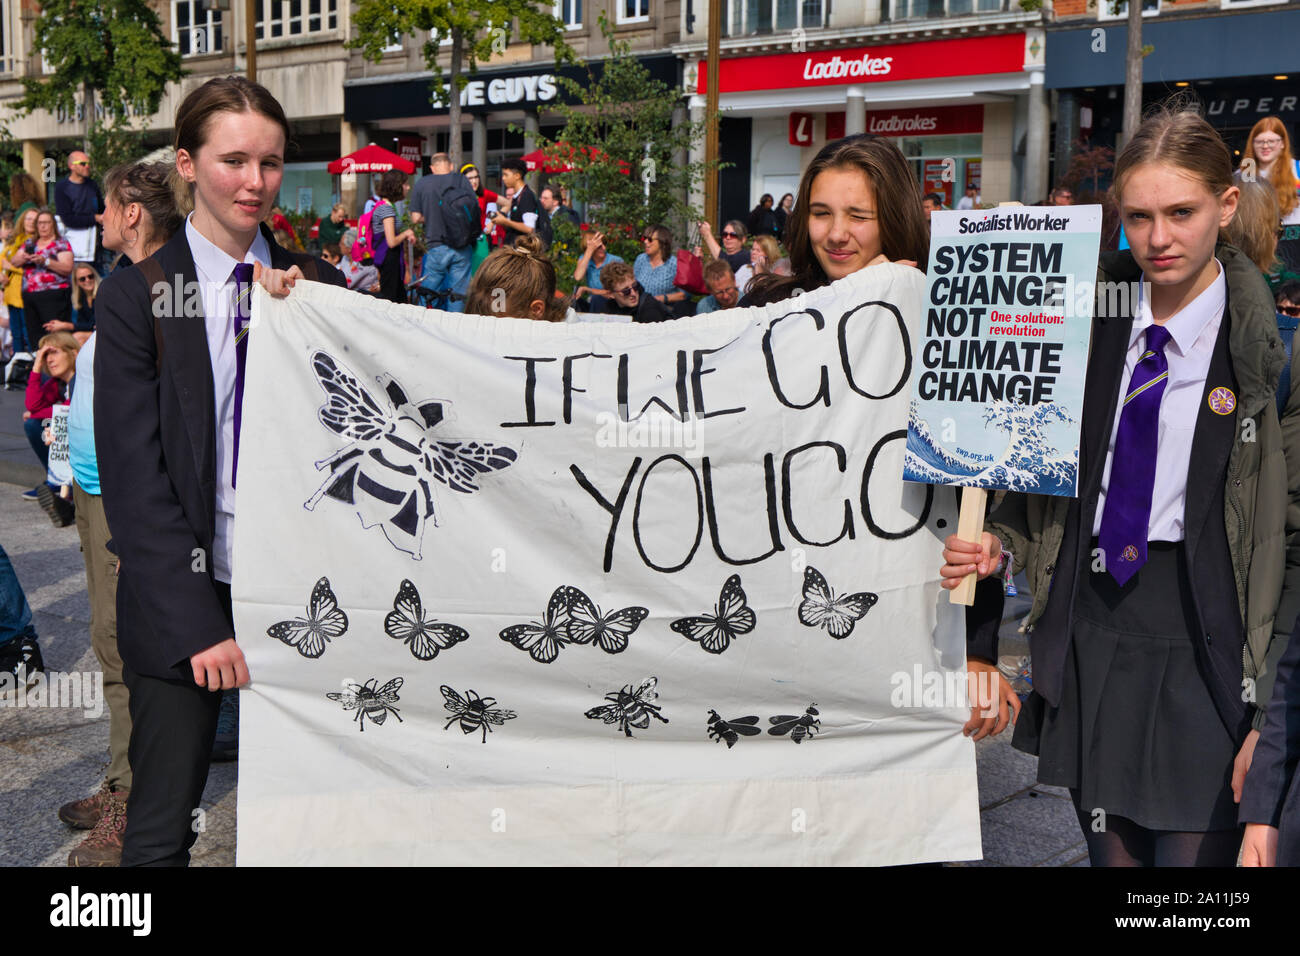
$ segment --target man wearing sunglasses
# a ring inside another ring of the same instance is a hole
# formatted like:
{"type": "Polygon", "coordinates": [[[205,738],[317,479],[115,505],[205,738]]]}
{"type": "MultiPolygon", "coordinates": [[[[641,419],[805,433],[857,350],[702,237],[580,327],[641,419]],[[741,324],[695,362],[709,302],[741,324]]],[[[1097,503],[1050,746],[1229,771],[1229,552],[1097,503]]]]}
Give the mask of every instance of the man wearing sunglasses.
{"type": "Polygon", "coordinates": [[[72,246],[75,261],[93,265],[95,261],[97,242],[97,223],[101,222],[105,206],[100,186],[91,178],[89,157],[84,151],[74,150],[68,157],[69,176],[55,185],[55,210],[64,227],[64,236],[72,246]]]}
{"type": "Polygon", "coordinates": [[[611,293],[605,303],[605,311],[614,314],[631,316],[633,321],[638,323],[663,321],[674,318],[668,308],[655,297],[643,294],[640,284],[636,281],[632,266],[624,262],[609,262],[600,271],[601,285],[611,293]]]}

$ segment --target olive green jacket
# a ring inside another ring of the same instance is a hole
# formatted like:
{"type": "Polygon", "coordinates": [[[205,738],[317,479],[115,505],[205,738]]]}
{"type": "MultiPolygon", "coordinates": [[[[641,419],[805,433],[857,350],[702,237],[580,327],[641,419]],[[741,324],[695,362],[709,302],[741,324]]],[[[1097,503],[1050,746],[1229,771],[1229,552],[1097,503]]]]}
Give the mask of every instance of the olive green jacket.
{"type": "MultiPolygon", "coordinates": [[[[1245,641],[1243,648],[1243,700],[1256,705],[1251,724],[1259,730],[1272,692],[1277,666],[1300,608],[1300,438],[1300,372],[1293,349],[1291,391],[1279,422],[1275,392],[1286,354],[1277,330],[1273,300],[1259,270],[1236,248],[1221,244],[1215,252],[1225,270],[1230,320],[1228,346],[1240,393],[1236,410],[1238,438],[1229,457],[1224,499],[1224,517],[1245,641]]],[[[997,504],[987,526],[1015,556],[1015,570],[1024,570],[1034,598],[1027,622],[1031,627],[1043,614],[1064,534],[1069,497],[1011,493],[997,504]]],[[[1136,282],[1141,272],[1129,253],[1105,254],[1099,274],[1097,314],[1102,315],[1102,282],[1136,282]]]]}

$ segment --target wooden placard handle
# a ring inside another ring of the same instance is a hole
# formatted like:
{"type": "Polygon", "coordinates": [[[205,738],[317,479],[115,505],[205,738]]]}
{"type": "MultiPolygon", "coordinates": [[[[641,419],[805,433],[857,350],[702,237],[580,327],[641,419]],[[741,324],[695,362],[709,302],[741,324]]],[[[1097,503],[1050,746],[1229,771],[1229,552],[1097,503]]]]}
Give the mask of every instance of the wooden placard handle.
{"type": "MultiPolygon", "coordinates": [[[[960,489],[961,497],[957,537],[964,541],[979,543],[983,532],[985,512],[988,493],[986,489],[965,487],[960,489]]],[[[972,572],[961,580],[960,584],[950,592],[950,603],[968,606],[974,604],[975,590],[978,582],[976,573],[972,572]]]]}
{"type": "MultiPolygon", "coordinates": [[[[986,489],[963,487],[961,491],[961,502],[957,535],[961,540],[978,543],[981,539],[984,528],[984,519],[988,493],[986,489]]],[[[976,586],[978,582],[977,574],[973,572],[962,579],[961,583],[950,592],[950,603],[968,606],[973,605],[976,586]]],[[[998,207],[1021,206],[1020,201],[1000,202],[998,207]]]]}

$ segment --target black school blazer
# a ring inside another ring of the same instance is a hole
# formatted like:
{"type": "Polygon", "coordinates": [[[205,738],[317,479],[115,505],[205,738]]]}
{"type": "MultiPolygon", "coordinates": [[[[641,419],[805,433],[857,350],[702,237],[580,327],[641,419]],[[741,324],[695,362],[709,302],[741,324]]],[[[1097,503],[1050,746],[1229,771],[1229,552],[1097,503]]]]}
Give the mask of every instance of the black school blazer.
{"type": "MultiPolygon", "coordinates": [[[[112,535],[111,549],[122,559],[117,591],[118,644],[124,664],[139,675],[193,681],[189,657],[233,636],[213,576],[212,547],[215,534],[216,428],[214,385],[204,317],[163,315],[155,327],[151,290],[140,267],[117,270],[102,282],[96,301],[97,335],[94,402],[95,440],[104,506],[112,535]]],[[[185,290],[196,288],[197,275],[184,227],[153,257],[169,282],[179,276],[185,290]]],[[[343,275],[322,260],[281,249],[263,224],[274,269],[286,269],[313,259],[322,281],[345,287],[343,275]]]]}

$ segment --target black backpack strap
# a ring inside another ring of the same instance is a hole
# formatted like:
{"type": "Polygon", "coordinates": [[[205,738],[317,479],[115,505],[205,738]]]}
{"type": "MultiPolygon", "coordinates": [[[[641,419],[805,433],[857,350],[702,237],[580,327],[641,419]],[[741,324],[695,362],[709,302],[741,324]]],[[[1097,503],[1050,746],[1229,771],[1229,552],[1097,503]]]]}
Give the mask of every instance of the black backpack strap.
{"type": "Polygon", "coordinates": [[[164,346],[160,322],[160,317],[165,310],[159,307],[159,300],[165,300],[167,296],[166,279],[160,264],[154,257],[147,257],[135,265],[145,279],[150,292],[156,350],[155,367],[160,372],[164,346]]]}

